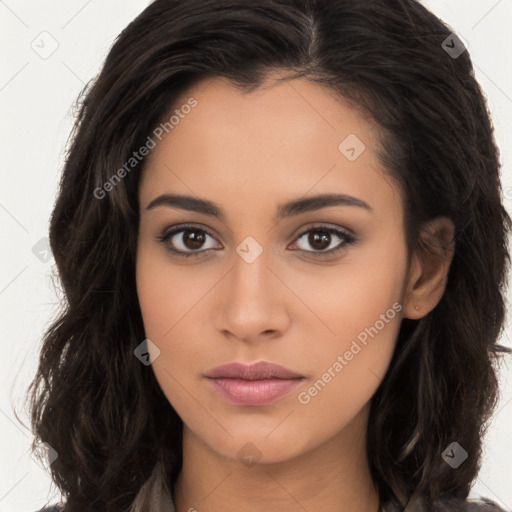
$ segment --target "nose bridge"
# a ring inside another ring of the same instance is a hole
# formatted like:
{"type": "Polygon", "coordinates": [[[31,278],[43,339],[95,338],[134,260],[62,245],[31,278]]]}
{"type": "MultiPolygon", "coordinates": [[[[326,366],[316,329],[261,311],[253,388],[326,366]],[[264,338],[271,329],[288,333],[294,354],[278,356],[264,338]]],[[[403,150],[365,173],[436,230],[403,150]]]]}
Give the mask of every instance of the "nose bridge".
{"type": "Polygon", "coordinates": [[[229,332],[240,339],[249,339],[263,332],[283,329],[286,316],[282,293],[276,288],[282,285],[271,270],[270,254],[252,237],[247,237],[237,247],[232,270],[229,274],[228,281],[222,301],[222,314],[217,326],[220,330],[229,332]]]}
{"type": "Polygon", "coordinates": [[[265,307],[264,300],[268,295],[272,274],[267,267],[269,264],[268,251],[264,251],[262,246],[254,238],[249,236],[240,243],[236,249],[236,256],[234,262],[234,266],[231,277],[231,292],[237,303],[245,307],[250,303],[253,309],[257,307],[261,309],[265,307]]]}

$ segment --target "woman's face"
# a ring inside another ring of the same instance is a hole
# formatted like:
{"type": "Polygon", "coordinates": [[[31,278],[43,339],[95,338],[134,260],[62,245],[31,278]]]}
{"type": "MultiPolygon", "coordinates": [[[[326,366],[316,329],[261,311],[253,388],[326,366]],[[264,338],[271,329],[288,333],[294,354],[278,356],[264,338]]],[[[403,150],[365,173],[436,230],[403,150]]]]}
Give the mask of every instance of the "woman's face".
{"type": "Polygon", "coordinates": [[[137,289],[147,338],[154,344],[152,368],[165,395],[183,421],[187,434],[221,456],[247,461],[278,462],[300,455],[336,437],[350,447],[355,436],[365,436],[370,401],[390,363],[403,312],[407,257],[404,233],[403,203],[398,190],[386,179],[376,155],[376,138],[371,126],[358,114],[341,104],[329,90],[306,80],[293,80],[243,94],[225,79],[209,79],[188,90],[177,102],[174,120],[158,136],[140,183],[140,226],[137,259],[137,289]],[[279,364],[301,378],[279,378],[271,371],[263,375],[252,374],[253,381],[219,372],[225,378],[211,378],[213,369],[234,361],[245,365],[262,361],[279,364]],[[338,195],[337,201],[314,197],[338,195]],[[177,202],[169,197],[177,195],[189,198],[177,202]]]}

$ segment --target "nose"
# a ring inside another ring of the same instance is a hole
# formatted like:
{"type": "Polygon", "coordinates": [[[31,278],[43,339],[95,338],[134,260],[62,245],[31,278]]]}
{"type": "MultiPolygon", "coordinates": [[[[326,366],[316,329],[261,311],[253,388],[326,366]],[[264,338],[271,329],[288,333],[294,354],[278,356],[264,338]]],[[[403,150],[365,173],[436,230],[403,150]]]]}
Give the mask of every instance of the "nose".
{"type": "Polygon", "coordinates": [[[252,343],[267,339],[274,339],[282,335],[287,329],[290,319],[288,307],[292,294],[283,282],[283,278],[270,265],[265,250],[251,263],[236,253],[234,264],[218,291],[217,299],[219,303],[218,313],[216,319],[216,328],[228,338],[234,339],[248,343],[252,343]]]}

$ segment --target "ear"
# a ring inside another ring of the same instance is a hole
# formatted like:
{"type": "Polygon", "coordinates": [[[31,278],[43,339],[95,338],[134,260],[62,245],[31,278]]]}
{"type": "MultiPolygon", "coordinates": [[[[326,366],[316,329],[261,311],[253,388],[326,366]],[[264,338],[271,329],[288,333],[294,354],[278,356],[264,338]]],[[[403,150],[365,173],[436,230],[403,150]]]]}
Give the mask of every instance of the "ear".
{"type": "Polygon", "coordinates": [[[431,311],[437,305],[445,291],[449,268],[452,260],[455,248],[454,234],[455,230],[453,222],[448,217],[438,217],[425,223],[421,230],[420,236],[422,240],[419,251],[412,256],[404,299],[403,317],[413,319],[418,319],[423,317],[431,311]]]}

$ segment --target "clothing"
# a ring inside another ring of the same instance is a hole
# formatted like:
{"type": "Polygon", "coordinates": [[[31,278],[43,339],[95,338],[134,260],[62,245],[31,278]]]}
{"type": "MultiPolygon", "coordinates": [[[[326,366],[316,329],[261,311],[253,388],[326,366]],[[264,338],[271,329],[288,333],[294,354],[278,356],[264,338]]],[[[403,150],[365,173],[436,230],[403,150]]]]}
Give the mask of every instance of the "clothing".
{"type": "MultiPolygon", "coordinates": [[[[468,501],[467,504],[466,512],[508,512],[501,508],[495,503],[487,499],[483,498],[476,502],[472,501],[468,501]]],[[[65,512],[64,508],[58,505],[51,505],[53,506],[46,507],[36,512],[65,512]]]]}

